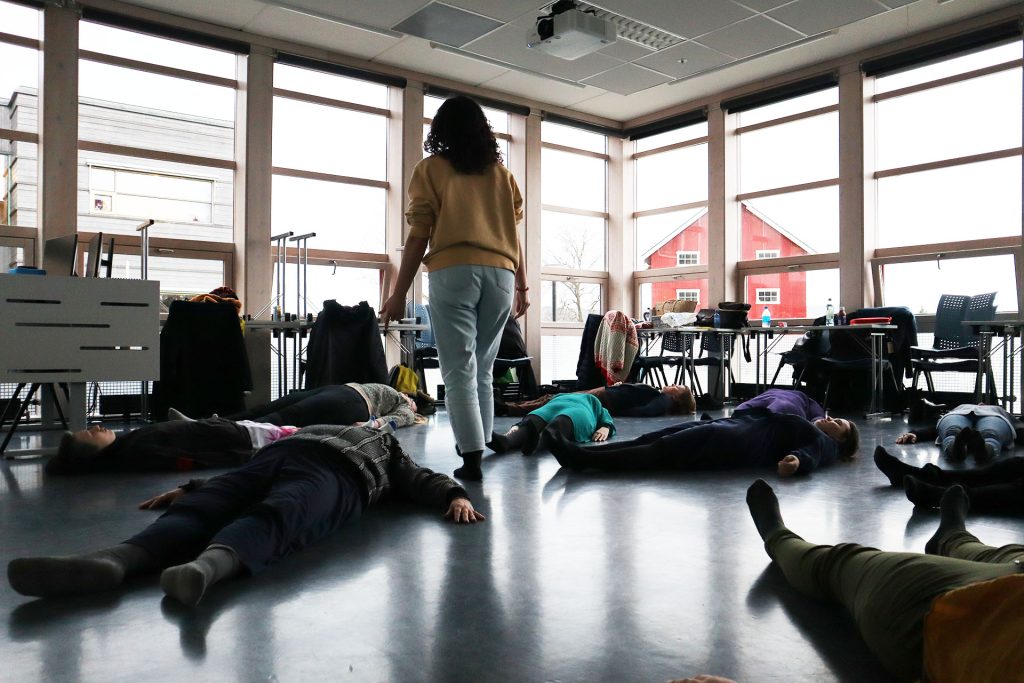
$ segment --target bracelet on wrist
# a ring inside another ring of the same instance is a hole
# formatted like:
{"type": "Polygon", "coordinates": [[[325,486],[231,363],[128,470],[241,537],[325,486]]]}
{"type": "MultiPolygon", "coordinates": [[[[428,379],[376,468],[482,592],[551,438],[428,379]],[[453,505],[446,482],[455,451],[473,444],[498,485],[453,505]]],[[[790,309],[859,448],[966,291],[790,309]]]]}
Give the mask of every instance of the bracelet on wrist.
{"type": "Polygon", "coordinates": [[[523,288],[517,287],[516,286],[516,291],[523,292],[525,292],[529,290],[530,289],[528,286],[523,288]]]}

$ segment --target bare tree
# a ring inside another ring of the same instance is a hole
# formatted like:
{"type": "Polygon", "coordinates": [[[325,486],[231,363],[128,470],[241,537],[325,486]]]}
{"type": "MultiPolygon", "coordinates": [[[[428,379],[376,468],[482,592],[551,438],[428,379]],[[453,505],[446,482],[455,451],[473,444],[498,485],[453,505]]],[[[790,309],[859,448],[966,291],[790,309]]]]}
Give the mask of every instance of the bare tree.
{"type": "MultiPolygon", "coordinates": [[[[572,270],[593,270],[599,267],[596,256],[588,256],[585,235],[580,231],[563,228],[560,232],[557,251],[551,254],[555,265],[572,270]]],[[[567,296],[561,297],[556,295],[557,309],[554,313],[554,320],[581,322],[590,311],[590,307],[584,284],[573,278],[560,282],[567,296]]],[[[560,283],[553,283],[554,287],[560,283]]]]}

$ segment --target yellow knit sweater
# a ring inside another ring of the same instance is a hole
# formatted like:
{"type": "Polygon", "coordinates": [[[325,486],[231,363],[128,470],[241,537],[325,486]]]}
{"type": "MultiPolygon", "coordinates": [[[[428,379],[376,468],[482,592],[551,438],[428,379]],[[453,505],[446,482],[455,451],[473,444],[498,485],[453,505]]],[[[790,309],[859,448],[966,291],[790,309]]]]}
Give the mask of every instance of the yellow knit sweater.
{"type": "Polygon", "coordinates": [[[424,159],[415,166],[409,187],[409,202],[406,217],[411,228],[408,235],[428,239],[429,250],[424,259],[427,270],[432,271],[455,265],[480,265],[497,267],[515,271],[518,266],[518,243],[516,226],[523,216],[522,197],[513,175],[499,162],[479,174],[463,174],[456,172],[449,162],[437,154],[424,159]]]}

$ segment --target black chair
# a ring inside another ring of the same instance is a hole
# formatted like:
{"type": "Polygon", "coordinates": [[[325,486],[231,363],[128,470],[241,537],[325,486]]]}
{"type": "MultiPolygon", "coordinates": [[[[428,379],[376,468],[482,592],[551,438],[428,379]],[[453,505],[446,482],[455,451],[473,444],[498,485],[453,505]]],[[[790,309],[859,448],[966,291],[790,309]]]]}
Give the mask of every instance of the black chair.
{"type": "Polygon", "coordinates": [[[723,349],[725,352],[724,365],[729,374],[730,384],[734,384],[735,380],[732,369],[731,360],[735,347],[735,337],[730,335],[723,335],[716,332],[701,332],[701,344],[699,354],[692,362],[687,358],[685,362],[693,383],[696,395],[702,395],[704,392],[696,375],[695,367],[709,367],[709,373],[711,368],[717,368],[723,363],[722,358],[723,349]]]}
{"type": "MultiPolygon", "coordinates": [[[[859,330],[857,326],[845,326],[842,332],[823,331],[828,347],[828,354],[824,357],[808,360],[807,365],[822,372],[825,378],[825,389],[822,405],[826,410],[837,407],[850,408],[849,402],[843,406],[835,406],[830,399],[837,374],[845,379],[843,385],[847,399],[862,395],[866,389],[870,398],[870,382],[874,368],[871,356],[871,331],[867,329],[859,330]]],[[[903,387],[896,379],[892,361],[887,357],[880,360],[884,383],[886,379],[891,386],[888,403],[898,406],[902,406],[902,395],[903,387]]],[[[882,386],[883,396],[889,387],[882,386]]],[[[875,410],[882,410],[884,406],[874,406],[875,410]]]]}
{"type": "Polygon", "coordinates": [[[502,334],[497,356],[493,365],[493,375],[496,380],[506,375],[510,370],[514,370],[516,380],[494,385],[494,389],[499,392],[504,399],[516,401],[535,397],[537,393],[537,381],[532,365],[532,358],[528,355],[524,336],[517,320],[510,315],[505,324],[502,334]]]}
{"type": "MultiPolygon", "coordinates": [[[[806,331],[803,336],[795,342],[792,348],[780,353],[780,362],[773,376],[770,386],[774,387],[783,368],[787,364],[792,366],[793,386],[799,386],[804,377],[808,364],[827,355],[829,351],[828,336],[819,331],[806,331]]],[[[822,316],[811,322],[814,326],[824,325],[826,317],[822,316]]]]}
{"type": "MultiPolygon", "coordinates": [[[[916,391],[919,377],[924,374],[929,394],[934,396],[936,390],[933,381],[932,372],[956,372],[977,374],[979,365],[978,352],[981,337],[961,323],[966,320],[988,321],[994,319],[996,308],[994,301],[996,292],[971,296],[944,294],[940,298],[936,314],[935,331],[932,347],[911,347],[913,377],[912,388],[916,391]]],[[[986,370],[988,388],[986,401],[995,404],[997,400],[993,373],[989,365],[986,370]]],[[[979,390],[976,379],[975,394],[979,390]]]]}
{"type": "Polygon", "coordinates": [[[693,368],[688,362],[692,351],[694,335],[688,333],[668,331],[664,333],[662,339],[662,358],[666,366],[675,368],[674,385],[681,385],[685,373],[689,375],[691,385],[696,386],[696,376],[693,368]]]}

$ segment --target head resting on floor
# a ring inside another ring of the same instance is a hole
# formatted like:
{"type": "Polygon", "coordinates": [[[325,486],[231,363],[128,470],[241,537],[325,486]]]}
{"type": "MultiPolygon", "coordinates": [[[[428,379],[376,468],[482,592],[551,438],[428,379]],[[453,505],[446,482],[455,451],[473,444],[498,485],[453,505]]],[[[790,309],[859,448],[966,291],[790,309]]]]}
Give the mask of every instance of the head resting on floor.
{"type": "Polygon", "coordinates": [[[113,443],[117,435],[112,431],[100,425],[93,425],[86,429],[75,432],[65,432],[59,445],[57,456],[61,458],[86,458],[94,456],[100,451],[113,443]]]}
{"type": "Polygon", "coordinates": [[[859,448],[860,438],[859,431],[855,423],[850,420],[828,416],[814,421],[815,426],[838,443],[839,447],[839,457],[843,460],[851,460],[859,448]]]}
{"type": "Polygon", "coordinates": [[[690,388],[684,385],[670,385],[662,388],[662,393],[671,398],[671,402],[669,414],[691,414],[695,412],[696,408],[696,403],[694,397],[690,388]]]}

